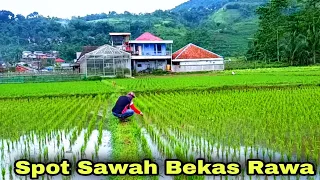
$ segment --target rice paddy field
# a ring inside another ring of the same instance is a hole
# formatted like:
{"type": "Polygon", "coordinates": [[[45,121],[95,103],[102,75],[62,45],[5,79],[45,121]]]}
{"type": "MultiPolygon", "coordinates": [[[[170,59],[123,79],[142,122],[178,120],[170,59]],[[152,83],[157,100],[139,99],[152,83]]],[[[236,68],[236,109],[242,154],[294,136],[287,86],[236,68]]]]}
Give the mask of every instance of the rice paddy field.
{"type": "Polygon", "coordinates": [[[235,71],[237,75],[232,75],[230,71],[216,73],[137,78],[133,79],[120,79],[86,82],[72,82],[21,84],[8,84],[0,85],[0,166],[2,179],[29,179],[14,174],[13,167],[14,162],[19,159],[26,159],[37,162],[47,162],[68,159],[74,164],[81,159],[103,162],[138,162],[146,158],[151,159],[160,165],[160,176],[90,176],[82,177],[75,173],[70,177],[56,176],[43,176],[39,179],[229,179],[320,179],[320,100],[320,67],[288,68],[245,70],[235,71]],[[163,172],[163,164],[165,159],[176,159],[192,162],[198,158],[202,158],[210,162],[239,162],[243,170],[239,176],[166,176],[163,172]],[[313,162],[317,167],[317,176],[246,176],[246,159],[260,159],[266,162],[313,162]],[[130,122],[122,123],[112,116],[111,109],[118,97],[130,91],[136,92],[137,97],[134,101],[137,107],[144,113],[144,117],[136,115],[130,118],[130,122]]]}

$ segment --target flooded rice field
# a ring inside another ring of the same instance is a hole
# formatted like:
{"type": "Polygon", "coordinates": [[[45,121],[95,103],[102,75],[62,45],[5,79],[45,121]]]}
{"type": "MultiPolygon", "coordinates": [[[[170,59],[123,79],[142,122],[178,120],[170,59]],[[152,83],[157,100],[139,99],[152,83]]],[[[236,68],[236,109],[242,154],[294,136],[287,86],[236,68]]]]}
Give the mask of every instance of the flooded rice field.
{"type": "MultiPolygon", "coordinates": [[[[164,163],[167,158],[174,159],[183,159],[192,162],[199,158],[204,159],[208,162],[239,162],[243,168],[241,174],[237,176],[206,176],[203,178],[207,180],[234,179],[250,179],[259,180],[274,179],[278,180],[287,179],[299,179],[304,180],[315,179],[320,179],[319,175],[311,177],[303,176],[250,176],[246,175],[245,166],[246,159],[259,159],[268,162],[279,162],[283,160],[288,160],[288,155],[267,148],[242,146],[236,147],[232,147],[217,143],[213,144],[204,138],[200,138],[189,136],[178,135],[177,131],[170,129],[166,130],[169,134],[165,135],[153,125],[152,130],[151,134],[145,127],[141,127],[141,134],[146,138],[148,146],[151,151],[153,159],[159,166],[160,173],[158,178],[161,180],[169,179],[167,180],[175,179],[175,176],[165,176],[164,163]]],[[[62,159],[67,159],[73,163],[81,159],[88,159],[97,162],[107,162],[112,160],[111,132],[106,130],[102,131],[102,140],[99,144],[99,130],[94,130],[88,135],[88,130],[84,129],[80,132],[75,132],[79,134],[73,143],[71,140],[75,129],[68,131],[56,131],[46,135],[39,135],[32,133],[22,136],[17,141],[1,140],[1,154],[0,159],[2,172],[1,179],[27,179],[24,177],[15,175],[12,166],[15,161],[21,159],[26,159],[37,162],[41,162],[58,161],[62,159]],[[88,136],[87,142],[85,137],[88,136]]],[[[106,176],[81,176],[73,171],[72,176],[65,177],[61,175],[53,176],[44,176],[40,178],[56,180],[61,179],[95,179],[100,180],[109,178],[106,176]]],[[[291,162],[298,161],[298,157],[291,156],[291,162]]],[[[320,170],[318,166],[318,173],[320,170]]]]}
{"type": "Polygon", "coordinates": [[[320,165],[315,170],[318,175],[312,176],[248,176],[246,171],[247,165],[246,163],[248,159],[258,159],[267,162],[308,162],[300,159],[295,156],[290,156],[267,148],[259,147],[251,147],[245,146],[233,147],[217,143],[213,144],[203,138],[198,138],[194,137],[188,138],[185,136],[179,138],[172,130],[168,130],[169,134],[167,136],[173,137],[179,144],[173,143],[166,139],[166,135],[162,134],[153,126],[153,137],[149,134],[145,128],[141,129],[142,133],[146,138],[153,155],[155,162],[159,164],[160,172],[159,179],[174,179],[174,176],[165,175],[164,164],[164,159],[178,159],[185,160],[188,162],[196,162],[197,159],[203,159],[207,162],[218,162],[227,163],[236,162],[240,164],[242,169],[240,175],[234,176],[204,176],[204,179],[209,180],[232,179],[238,180],[242,179],[259,180],[269,180],[296,179],[307,180],[312,179],[316,180],[320,179],[320,165]],[[192,141],[195,142],[191,145],[185,141],[192,141]],[[178,149],[179,147],[183,151],[181,155],[178,149]]]}
{"type": "MultiPolygon", "coordinates": [[[[73,142],[69,141],[74,130],[68,132],[62,131],[53,132],[44,136],[39,136],[32,133],[21,137],[17,141],[1,140],[2,148],[0,152],[0,163],[2,171],[1,176],[2,179],[25,179],[20,176],[15,176],[13,169],[14,161],[22,159],[26,159],[32,162],[58,162],[63,159],[67,159],[71,162],[74,163],[82,159],[88,159],[94,161],[107,161],[111,159],[111,133],[105,129],[102,133],[102,140],[100,144],[98,140],[99,134],[98,130],[93,130],[91,133],[87,142],[85,142],[85,136],[87,133],[87,129],[85,129],[80,132],[78,138],[73,142]]],[[[59,179],[62,177],[56,176],[49,178],[52,179],[59,179]]],[[[73,178],[78,179],[81,177],[75,174],[73,178]]],[[[96,179],[98,178],[90,175],[90,179],[92,178],[96,179]]]]}
{"type": "MultiPolygon", "coordinates": [[[[193,179],[229,179],[234,180],[257,179],[274,179],[279,180],[286,179],[319,180],[320,148],[319,120],[320,116],[320,94],[319,87],[304,88],[257,90],[227,90],[222,92],[197,91],[142,94],[135,101],[136,106],[144,113],[144,117],[134,116],[129,123],[119,123],[117,119],[113,117],[110,111],[115,101],[117,96],[111,99],[106,95],[79,98],[73,97],[33,100],[0,100],[1,110],[0,121],[4,127],[0,131],[0,155],[1,179],[28,179],[14,174],[13,165],[16,160],[25,159],[35,162],[56,162],[66,158],[75,165],[77,161],[84,159],[102,162],[109,162],[118,159],[129,161],[150,157],[159,165],[160,175],[156,179],[184,179],[186,176],[165,176],[164,164],[166,159],[176,159],[186,162],[194,162],[200,158],[208,162],[236,162],[241,165],[242,173],[236,176],[221,176],[189,177],[193,179]],[[246,171],[246,163],[247,159],[258,159],[267,162],[311,162],[317,166],[315,170],[318,174],[314,176],[247,176],[246,171]]],[[[44,176],[40,179],[105,179],[111,176],[80,176],[74,173],[72,177],[55,176],[51,177],[44,176]]],[[[142,179],[154,179],[150,177],[143,177],[142,179]]],[[[136,176],[129,179],[141,179],[136,176]]]]}

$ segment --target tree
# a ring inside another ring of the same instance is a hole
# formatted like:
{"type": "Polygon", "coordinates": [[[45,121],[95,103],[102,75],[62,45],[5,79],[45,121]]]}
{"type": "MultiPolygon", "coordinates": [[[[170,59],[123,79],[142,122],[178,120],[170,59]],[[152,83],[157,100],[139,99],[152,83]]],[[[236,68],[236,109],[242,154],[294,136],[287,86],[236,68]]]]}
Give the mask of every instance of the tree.
{"type": "Polygon", "coordinates": [[[273,0],[265,6],[258,9],[258,13],[260,17],[259,30],[255,35],[255,42],[248,53],[252,59],[260,59],[262,58],[271,60],[286,61],[293,65],[304,65],[312,63],[314,64],[318,62],[320,46],[320,17],[319,0],[314,1],[308,0],[303,0],[299,2],[301,4],[292,4],[283,0],[273,0]]]}
{"type": "Polygon", "coordinates": [[[14,15],[11,11],[1,10],[0,13],[0,21],[5,22],[7,22],[13,20],[15,16],[14,15]]]}

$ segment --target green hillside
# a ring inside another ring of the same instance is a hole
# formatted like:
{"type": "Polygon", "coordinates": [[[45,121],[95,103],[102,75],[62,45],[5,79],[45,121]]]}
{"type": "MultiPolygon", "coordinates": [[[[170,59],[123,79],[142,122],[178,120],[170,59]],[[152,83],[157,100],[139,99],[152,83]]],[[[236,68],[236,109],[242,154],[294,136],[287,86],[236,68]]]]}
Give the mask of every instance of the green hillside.
{"type": "Polygon", "coordinates": [[[230,56],[244,54],[247,50],[249,39],[255,32],[257,28],[257,18],[254,11],[263,0],[255,0],[259,3],[248,3],[248,0],[243,0],[239,1],[233,0],[191,0],[171,10],[167,11],[163,11],[159,10],[152,13],[140,14],[133,14],[129,12],[118,14],[114,12],[88,15],[84,17],[79,17],[68,20],[44,17],[35,12],[26,17],[19,15],[15,15],[9,11],[0,11],[0,25],[5,28],[0,33],[0,57],[7,61],[18,60],[23,50],[39,51],[57,50],[61,52],[61,56],[68,61],[74,60],[76,51],[81,51],[83,45],[101,45],[109,42],[108,32],[132,32],[132,38],[135,38],[147,31],[152,33],[165,39],[170,39],[174,40],[173,51],[177,50],[189,43],[193,43],[226,56],[230,56]],[[19,33],[23,29],[23,33],[19,33]]]}
{"type": "Polygon", "coordinates": [[[218,9],[224,5],[225,4],[229,2],[229,0],[190,0],[177,6],[172,10],[175,11],[182,11],[189,10],[193,8],[206,7],[214,9],[218,9]]]}
{"type": "MultiPolygon", "coordinates": [[[[194,43],[221,54],[228,56],[243,55],[248,49],[248,44],[253,35],[256,31],[258,26],[257,16],[255,13],[255,9],[265,1],[256,1],[252,3],[244,2],[214,1],[209,1],[194,0],[187,2],[188,6],[180,6],[173,9],[173,13],[168,11],[169,16],[151,16],[143,15],[137,16],[117,17],[87,21],[90,22],[99,22],[104,21],[109,23],[114,26],[123,27],[122,29],[130,29],[131,24],[139,23],[140,24],[147,24],[150,26],[144,29],[145,31],[149,31],[166,39],[170,39],[174,40],[173,50],[177,50],[189,43],[194,43]],[[184,12],[178,12],[178,10],[183,10],[184,8],[189,8],[188,12],[191,14],[197,12],[200,14],[205,9],[198,9],[200,4],[204,5],[208,4],[209,13],[205,16],[200,21],[195,24],[187,23],[194,17],[186,16],[184,12]],[[199,30],[199,28],[207,31],[207,36],[203,36],[199,30]],[[219,6],[222,7],[218,9],[214,9],[219,6]],[[210,10],[210,6],[215,8],[210,10]],[[196,9],[189,9],[191,8],[198,8],[196,9]]],[[[132,38],[136,38],[140,34],[133,34],[132,38]]]]}
{"type": "Polygon", "coordinates": [[[71,62],[75,57],[75,52],[81,51],[83,46],[93,45],[98,46],[109,43],[110,38],[108,34],[112,32],[131,32],[133,39],[148,31],[164,39],[170,39],[174,41],[173,50],[178,50],[190,42],[224,56],[241,56],[245,55],[247,59],[256,60],[261,60],[265,62],[282,61],[292,64],[315,64],[320,56],[319,44],[320,20],[320,1],[306,1],[274,0],[268,4],[266,0],[190,0],[168,11],[158,10],[152,13],[138,14],[127,12],[120,14],[113,12],[87,15],[83,17],[75,17],[70,20],[40,16],[36,11],[25,17],[6,10],[0,10],[0,61],[19,61],[23,51],[46,51],[55,50],[60,52],[61,58],[71,62]]]}
{"type": "Polygon", "coordinates": [[[173,52],[179,49],[183,46],[185,46],[184,38],[188,30],[188,27],[181,23],[176,19],[169,17],[158,17],[142,16],[139,17],[131,17],[127,18],[123,17],[116,18],[118,17],[88,21],[89,23],[93,23],[106,22],[113,26],[117,26],[118,29],[122,29],[123,31],[127,31],[132,33],[132,39],[136,38],[146,31],[151,32],[156,35],[161,37],[163,39],[174,40],[173,48],[173,52]],[[135,28],[138,24],[145,28],[135,28]]]}
{"type": "Polygon", "coordinates": [[[227,24],[225,25],[230,25],[237,21],[241,20],[242,16],[240,11],[236,9],[224,9],[222,8],[217,12],[212,15],[210,19],[212,21],[216,23],[227,24]]]}
{"type": "Polygon", "coordinates": [[[177,6],[172,10],[175,11],[182,11],[189,10],[194,8],[205,7],[212,9],[219,9],[225,5],[231,2],[235,2],[244,3],[262,4],[267,2],[270,0],[190,0],[188,1],[183,3],[177,6]]]}
{"type": "Polygon", "coordinates": [[[258,18],[255,12],[255,8],[259,7],[259,3],[243,3],[228,3],[221,8],[217,11],[208,17],[208,20],[204,23],[203,27],[210,27],[210,30],[215,42],[211,50],[224,54],[235,56],[244,54],[248,49],[248,45],[251,39],[257,30],[258,26],[258,18]]]}

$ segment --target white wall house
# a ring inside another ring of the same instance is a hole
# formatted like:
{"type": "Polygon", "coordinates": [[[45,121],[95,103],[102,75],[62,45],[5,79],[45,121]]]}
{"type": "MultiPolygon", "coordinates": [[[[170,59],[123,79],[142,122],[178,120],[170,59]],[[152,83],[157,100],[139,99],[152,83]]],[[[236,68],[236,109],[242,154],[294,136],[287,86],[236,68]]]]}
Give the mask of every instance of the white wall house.
{"type": "Polygon", "coordinates": [[[173,52],[172,59],[172,71],[175,72],[186,72],[203,71],[207,71],[224,70],[224,61],[223,57],[219,55],[200,47],[190,43],[184,47],[174,53],[173,52]]]}
{"type": "Polygon", "coordinates": [[[111,41],[112,46],[116,46],[118,48],[130,53],[131,55],[131,69],[137,71],[135,72],[140,72],[146,70],[154,70],[159,69],[166,70],[167,66],[171,65],[172,53],[172,48],[173,40],[164,40],[148,32],[147,31],[134,40],[130,40],[131,33],[110,33],[111,41]]]}
{"type": "Polygon", "coordinates": [[[173,41],[171,40],[163,40],[160,38],[148,32],[146,32],[137,38],[137,39],[129,41],[130,48],[129,48],[132,54],[132,69],[136,70],[138,72],[149,69],[154,70],[158,69],[165,70],[166,70],[166,66],[171,63],[172,53],[172,45],[173,41]]]}

